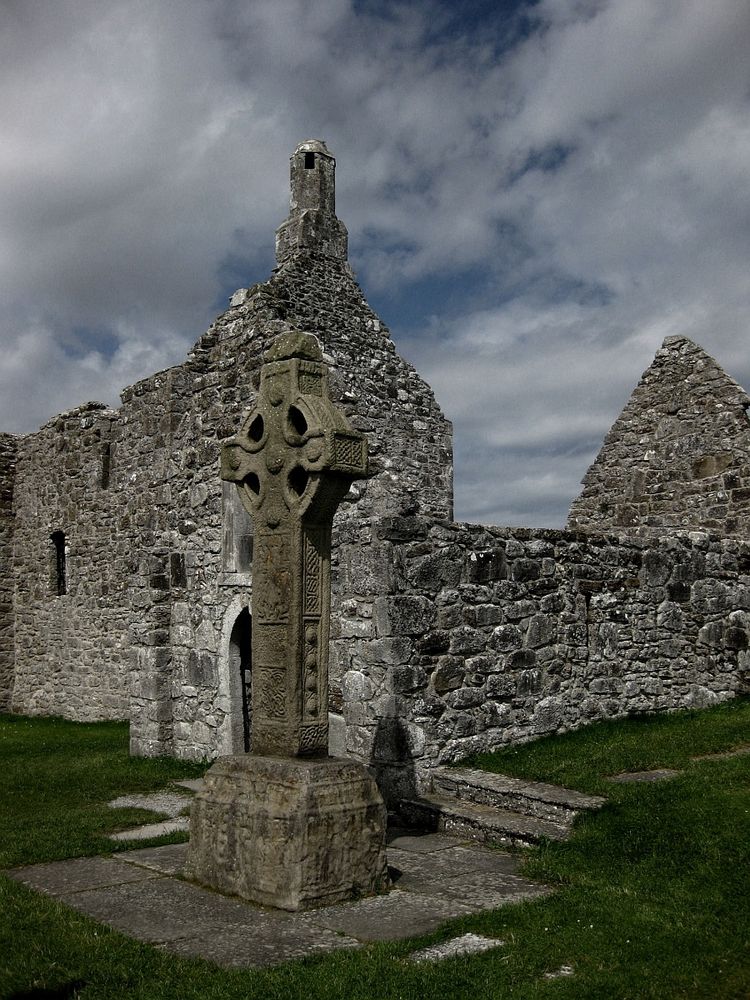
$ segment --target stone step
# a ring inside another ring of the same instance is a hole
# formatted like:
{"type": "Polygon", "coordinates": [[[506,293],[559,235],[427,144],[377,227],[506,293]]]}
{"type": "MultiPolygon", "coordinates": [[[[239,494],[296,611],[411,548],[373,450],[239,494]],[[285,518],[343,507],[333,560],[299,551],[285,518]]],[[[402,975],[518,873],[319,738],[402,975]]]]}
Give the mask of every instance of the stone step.
{"type": "Polygon", "coordinates": [[[606,802],[604,798],[579,792],[554,785],[466,768],[442,768],[434,768],[432,775],[432,793],[443,798],[451,798],[530,816],[560,824],[569,826],[579,811],[600,809],[606,802]]]}
{"type": "Polygon", "coordinates": [[[509,846],[528,846],[538,843],[541,839],[564,840],[570,831],[568,825],[487,805],[430,794],[417,799],[401,800],[399,807],[400,818],[408,826],[472,839],[481,842],[509,846]]]}

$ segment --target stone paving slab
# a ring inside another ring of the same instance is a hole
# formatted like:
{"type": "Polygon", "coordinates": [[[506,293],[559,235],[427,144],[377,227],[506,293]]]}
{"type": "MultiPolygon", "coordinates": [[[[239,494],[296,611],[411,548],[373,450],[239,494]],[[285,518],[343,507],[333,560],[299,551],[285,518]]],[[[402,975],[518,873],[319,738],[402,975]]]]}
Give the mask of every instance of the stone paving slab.
{"type": "Polygon", "coordinates": [[[185,788],[192,792],[196,792],[196,793],[202,789],[205,780],[202,778],[176,780],[171,783],[174,785],[185,788]]]}
{"type": "Polygon", "coordinates": [[[388,852],[392,870],[401,874],[392,890],[382,895],[299,913],[260,908],[189,883],[180,878],[189,845],[168,845],[125,852],[117,857],[78,859],[20,869],[7,874],[35,889],[49,893],[71,907],[130,936],[186,956],[200,957],[228,967],[266,966],[341,948],[355,948],[367,942],[408,938],[429,933],[449,919],[548,892],[548,888],[513,874],[519,863],[517,857],[440,834],[396,836],[388,852]]]}
{"type": "Polygon", "coordinates": [[[750,755],[750,745],[744,745],[731,750],[713,753],[692,757],[691,760],[696,762],[711,761],[719,761],[750,755]]]}
{"type": "Polygon", "coordinates": [[[173,817],[178,816],[185,808],[190,806],[193,797],[189,794],[174,792],[162,792],[125,795],[112,800],[108,804],[110,808],[138,808],[173,817]]]}
{"type": "Polygon", "coordinates": [[[181,956],[202,958],[227,968],[266,967],[309,956],[341,949],[361,948],[361,942],[299,917],[277,919],[257,910],[253,923],[246,927],[230,926],[202,931],[198,935],[173,941],[166,946],[170,952],[181,956]]]}
{"type": "Polygon", "coordinates": [[[398,882],[399,888],[424,895],[438,898],[443,902],[454,900],[475,913],[505,905],[510,902],[535,898],[551,891],[546,887],[531,882],[524,878],[499,872],[470,872],[451,879],[439,879],[430,880],[428,876],[416,876],[404,875],[398,882]]]}
{"type": "Polygon", "coordinates": [[[129,850],[118,855],[118,859],[128,864],[139,865],[165,875],[180,875],[186,863],[189,843],[183,843],[156,847],[129,850]]]}
{"type": "Polygon", "coordinates": [[[444,899],[395,888],[386,894],[348,903],[342,903],[313,912],[309,919],[318,925],[364,941],[394,940],[418,936],[433,931],[448,919],[472,914],[471,907],[454,899],[444,899]]]}
{"type": "Polygon", "coordinates": [[[431,853],[447,849],[454,849],[458,843],[467,842],[441,833],[432,833],[423,835],[401,834],[389,840],[389,848],[397,848],[418,853],[431,853]]]}
{"type": "Polygon", "coordinates": [[[216,894],[175,878],[158,877],[151,873],[151,877],[138,883],[129,883],[81,892],[73,892],[58,897],[67,905],[128,935],[147,942],[164,942],[206,934],[230,927],[242,927],[247,934],[263,913],[241,901],[216,894]]]}
{"type": "Polygon", "coordinates": [[[55,896],[60,896],[92,889],[101,889],[127,883],[136,883],[155,878],[155,872],[141,869],[113,858],[95,857],[69,860],[35,865],[6,872],[9,877],[33,889],[55,896]]]}
{"type": "Polygon", "coordinates": [[[473,847],[455,846],[430,854],[397,848],[391,845],[388,850],[389,867],[394,868],[402,874],[431,881],[454,878],[468,872],[501,872],[515,875],[522,861],[518,856],[503,852],[473,847]]]}
{"type": "Polygon", "coordinates": [[[514,809],[521,803],[526,802],[528,806],[517,811],[555,819],[554,811],[548,815],[544,812],[536,813],[529,806],[532,802],[545,803],[574,811],[600,808],[606,803],[604,798],[555,785],[469,768],[438,767],[433,770],[433,789],[439,793],[446,791],[461,798],[466,798],[478,803],[496,805],[501,808],[514,809]]]}

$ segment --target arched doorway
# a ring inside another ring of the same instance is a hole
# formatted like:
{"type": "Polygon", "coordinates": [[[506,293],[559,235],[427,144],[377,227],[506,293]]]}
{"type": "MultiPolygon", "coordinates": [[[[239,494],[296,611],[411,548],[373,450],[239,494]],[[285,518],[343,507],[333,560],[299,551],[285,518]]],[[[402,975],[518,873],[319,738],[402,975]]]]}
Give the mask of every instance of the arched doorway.
{"type": "Polygon", "coordinates": [[[239,693],[242,722],[242,743],[245,752],[249,752],[251,747],[252,719],[251,674],[251,649],[252,617],[247,608],[243,608],[238,615],[232,628],[229,643],[229,653],[230,687],[239,693]]]}

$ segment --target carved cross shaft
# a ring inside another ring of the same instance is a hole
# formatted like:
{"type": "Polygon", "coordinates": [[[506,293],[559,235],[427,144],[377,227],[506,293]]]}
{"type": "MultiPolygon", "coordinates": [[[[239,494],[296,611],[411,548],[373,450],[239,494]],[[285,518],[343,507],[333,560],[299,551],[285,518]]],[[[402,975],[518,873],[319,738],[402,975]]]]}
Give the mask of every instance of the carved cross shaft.
{"type": "Polygon", "coordinates": [[[252,754],[294,756],[328,754],[328,649],[330,608],[330,553],[333,516],[353,480],[367,475],[367,444],[364,436],[353,430],[329,398],[327,372],[316,337],[294,332],[280,336],[265,355],[258,400],[238,434],[223,446],[221,478],[237,483],[243,504],[254,520],[252,663],[252,754]]]}

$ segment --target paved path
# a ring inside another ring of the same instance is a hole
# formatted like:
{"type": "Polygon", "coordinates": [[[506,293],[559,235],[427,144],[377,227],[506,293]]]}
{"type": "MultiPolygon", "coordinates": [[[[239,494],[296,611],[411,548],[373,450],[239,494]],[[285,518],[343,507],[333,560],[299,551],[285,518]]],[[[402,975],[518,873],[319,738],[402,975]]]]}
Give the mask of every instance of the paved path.
{"type": "Polygon", "coordinates": [[[180,878],[188,844],[134,850],[107,857],[79,859],[37,865],[8,872],[11,877],[130,936],[181,955],[201,957],[226,967],[268,966],[315,953],[360,946],[368,942],[413,937],[430,932],[448,919],[547,894],[548,888],[517,875],[520,860],[515,856],[440,834],[403,835],[392,838],[387,852],[393,887],[383,895],[294,914],[262,908],[193,885],[180,878]]]}

